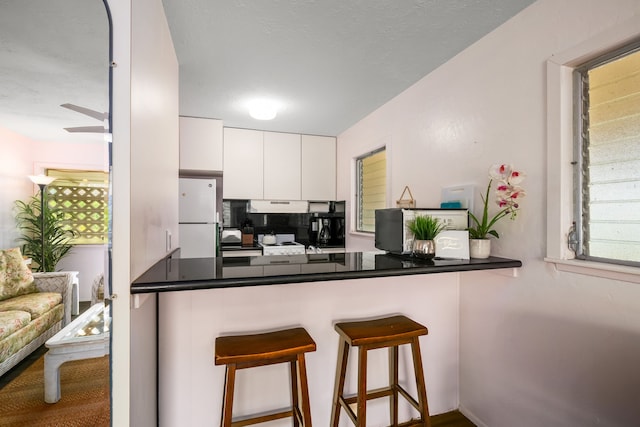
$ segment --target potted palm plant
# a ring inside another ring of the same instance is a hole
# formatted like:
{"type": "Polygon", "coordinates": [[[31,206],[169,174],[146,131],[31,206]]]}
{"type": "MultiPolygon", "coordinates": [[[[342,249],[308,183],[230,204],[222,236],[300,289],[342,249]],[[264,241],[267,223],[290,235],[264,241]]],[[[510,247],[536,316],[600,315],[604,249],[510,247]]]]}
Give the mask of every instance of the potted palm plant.
{"type": "Polygon", "coordinates": [[[435,247],[434,238],[446,227],[438,219],[427,215],[417,215],[414,219],[409,221],[406,225],[414,236],[413,245],[413,255],[422,258],[430,259],[435,256],[435,247]]]}
{"type": "Polygon", "coordinates": [[[22,233],[18,241],[22,243],[22,251],[23,255],[31,258],[37,265],[34,270],[40,272],[50,272],[55,270],[57,263],[73,248],[70,240],[76,236],[75,232],[67,228],[64,223],[64,216],[59,208],[54,208],[46,204],[42,204],[38,196],[34,196],[27,202],[19,200],[15,201],[15,206],[17,211],[16,218],[18,226],[22,233]]]}

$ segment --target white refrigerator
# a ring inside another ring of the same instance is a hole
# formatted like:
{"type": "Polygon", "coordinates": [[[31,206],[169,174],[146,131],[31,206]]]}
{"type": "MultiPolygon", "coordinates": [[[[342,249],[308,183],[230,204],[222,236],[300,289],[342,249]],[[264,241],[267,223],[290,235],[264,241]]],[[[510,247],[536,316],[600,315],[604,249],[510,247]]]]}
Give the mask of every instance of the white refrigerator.
{"type": "Polygon", "coordinates": [[[218,235],[218,217],[216,209],[216,180],[207,178],[180,178],[179,183],[179,230],[180,252],[181,258],[198,258],[215,257],[218,235]]]}

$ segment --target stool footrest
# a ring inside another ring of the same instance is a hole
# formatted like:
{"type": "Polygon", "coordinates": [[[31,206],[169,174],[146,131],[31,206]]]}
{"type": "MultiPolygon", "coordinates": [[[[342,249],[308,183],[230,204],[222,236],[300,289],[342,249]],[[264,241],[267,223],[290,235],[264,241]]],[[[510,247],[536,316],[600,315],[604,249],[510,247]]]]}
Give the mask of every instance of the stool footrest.
{"type": "MultiPolygon", "coordinates": [[[[390,387],[380,389],[372,390],[368,391],[365,397],[367,401],[376,399],[389,396],[392,394],[392,388],[390,387]]],[[[345,404],[349,405],[353,404],[357,402],[357,395],[351,395],[343,398],[345,404]]]]}
{"type": "MultiPolygon", "coordinates": [[[[389,396],[393,394],[393,387],[387,387],[385,388],[368,391],[365,397],[367,401],[389,396]]],[[[420,409],[419,403],[401,386],[399,384],[397,387],[398,391],[413,407],[419,411],[420,409]]],[[[354,395],[346,397],[342,397],[340,401],[344,402],[343,406],[352,404],[357,403],[358,395],[354,395]]]]}
{"type": "MultiPolygon", "coordinates": [[[[340,396],[338,401],[354,424],[357,425],[357,417],[349,405],[357,403],[357,395],[345,398],[340,396]]],[[[391,388],[386,388],[382,389],[376,390],[366,394],[366,400],[370,400],[388,396],[392,394],[391,388]]],[[[390,427],[409,427],[418,426],[423,427],[425,424],[421,418],[413,419],[390,427]]],[[[399,390],[415,408],[419,411],[419,404],[400,386],[399,390]]]]}
{"type": "Polygon", "coordinates": [[[288,409],[284,409],[272,411],[240,417],[236,419],[232,420],[231,427],[242,427],[275,420],[295,416],[292,408],[288,409]]]}

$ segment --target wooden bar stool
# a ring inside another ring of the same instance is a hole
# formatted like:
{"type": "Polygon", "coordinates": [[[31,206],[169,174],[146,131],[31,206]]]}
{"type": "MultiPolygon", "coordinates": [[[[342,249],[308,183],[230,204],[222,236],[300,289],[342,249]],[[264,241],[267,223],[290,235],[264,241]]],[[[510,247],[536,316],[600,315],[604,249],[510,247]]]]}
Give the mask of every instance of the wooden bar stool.
{"type": "Polygon", "coordinates": [[[260,423],[282,418],[293,417],[294,427],[298,427],[300,423],[305,427],[311,427],[311,419],[306,369],[304,353],[316,351],[316,345],[314,341],[304,328],[295,328],[260,334],[217,337],[215,343],[215,365],[226,365],[226,370],[221,422],[222,427],[238,427],[260,423]],[[236,420],[232,420],[232,413],[236,370],[281,363],[290,362],[292,402],[291,409],[281,410],[257,416],[246,417],[236,420]]]}
{"type": "Polygon", "coordinates": [[[361,427],[366,426],[366,404],[368,400],[390,396],[390,414],[391,426],[398,426],[398,395],[400,394],[420,413],[420,419],[403,423],[402,426],[431,426],[429,415],[419,341],[418,337],[429,333],[426,327],[402,315],[373,320],[336,323],[335,328],[340,336],[340,341],[331,419],[332,427],[338,427],[341,406],[356,426],[361,427]],[[389,386],[379,390],[367,391],[367,354],[369,350],[389,347],[389,386]],[[411,344],[418,397],[418,402],[404,389],[398,383],[398,345],[411,344]],[[351,347],[359,347],[357,396],[345,397],[343,394],[349,351],[351,347]],[[357,402],[357,414],[353,411],[349,405],[357,402]]]}

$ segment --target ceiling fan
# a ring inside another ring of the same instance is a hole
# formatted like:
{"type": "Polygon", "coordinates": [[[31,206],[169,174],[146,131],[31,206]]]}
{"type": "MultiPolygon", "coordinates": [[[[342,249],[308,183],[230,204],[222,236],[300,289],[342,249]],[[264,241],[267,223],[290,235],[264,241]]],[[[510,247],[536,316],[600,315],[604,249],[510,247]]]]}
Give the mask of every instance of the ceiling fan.
{"type": "Polygon", "coordinates": [[[74,133],[78,132],[91,133],[109,133],[108,124],[108,113],[105,112],[103,113],[84,107],[68,103],[65,103],[60,106],[93,118],[102,121],[104,124],[101,126],[87,126],[75,127],[63,128],[68,132],[74,133]]]}

